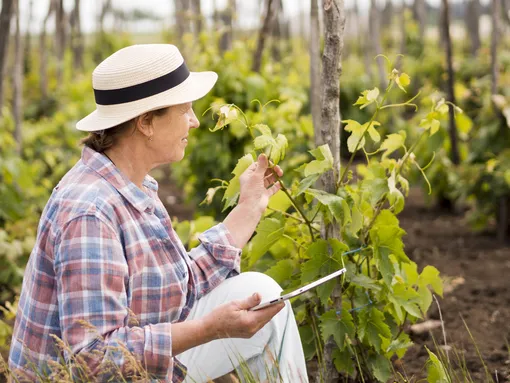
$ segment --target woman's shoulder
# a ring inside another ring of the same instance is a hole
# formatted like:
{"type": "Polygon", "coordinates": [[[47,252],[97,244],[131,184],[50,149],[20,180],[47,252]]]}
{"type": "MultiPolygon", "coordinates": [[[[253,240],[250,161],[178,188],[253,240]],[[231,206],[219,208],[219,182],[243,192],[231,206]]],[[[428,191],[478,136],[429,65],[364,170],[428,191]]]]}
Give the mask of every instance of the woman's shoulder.
{"type": "Polygon", "coordinates": [[[71,220],[84,215],[97,215],[110,220],[114,218],[114,210],[122,203],[122,199],[115,187],[100,175],[88,167],[78,162],[62,179],[55,188],[48,202],[48,210],[53,210],[58,217],[54,217],[61,223],[71,220]]]}

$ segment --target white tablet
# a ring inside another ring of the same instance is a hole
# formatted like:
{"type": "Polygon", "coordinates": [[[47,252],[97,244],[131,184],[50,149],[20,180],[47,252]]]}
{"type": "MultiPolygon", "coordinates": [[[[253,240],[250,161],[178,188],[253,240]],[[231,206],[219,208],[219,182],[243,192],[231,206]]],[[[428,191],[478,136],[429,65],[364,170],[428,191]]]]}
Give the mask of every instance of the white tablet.
{"type": "Polygon", "coordinates": [[[261,309],[279,302],[284,301],[297,296],[330,280],[346,272],[346,268],[342,268],[342,269],[335,272],[302,287],[289,293],[279,297],[265,301],[254,307],[249,310],[251,311],[259,310],[261,309]]]}

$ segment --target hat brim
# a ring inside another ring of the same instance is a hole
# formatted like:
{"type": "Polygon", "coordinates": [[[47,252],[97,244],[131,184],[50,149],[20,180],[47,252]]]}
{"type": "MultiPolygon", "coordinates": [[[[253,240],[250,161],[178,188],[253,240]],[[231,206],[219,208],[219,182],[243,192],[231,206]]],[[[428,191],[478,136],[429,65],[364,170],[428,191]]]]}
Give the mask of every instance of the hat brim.
{"type": "Polygon", "coordinates": [[[98,131],[110,128],[132,119],[146,112],[174,105],[184,104],[204,97],[212,88],[217,81],[218,75],[214,72],[209,71],[205,72],[191,72],[189,77],[179,85],[164,92],[142,99],[127,103],[107,106],[100,105],[96,105],[96,110],[77,122],[76,127],[78,130],[91,132],[98,131]]]}

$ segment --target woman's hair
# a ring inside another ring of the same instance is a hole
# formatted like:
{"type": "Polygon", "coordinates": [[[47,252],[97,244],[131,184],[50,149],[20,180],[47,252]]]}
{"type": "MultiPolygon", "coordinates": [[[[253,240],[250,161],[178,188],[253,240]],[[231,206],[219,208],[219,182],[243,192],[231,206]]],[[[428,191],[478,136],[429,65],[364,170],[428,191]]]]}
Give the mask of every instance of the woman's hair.
{"type": "MultiPolygon", "coordinates": [[[[135,132],[135,122],[138,117],[136,117],[114,127],[95,132],[90,132],[88,136],[82,139],[80,143],[98,152],[103,152],[117,143],[117,138],[126,134],[128,130],[132,129],[132,134],[135,132]]],[[[149,112],[149,118],[153,118],[154,115],[161,116],[165,114],[170,107],[166,107],[149,112]]]]}

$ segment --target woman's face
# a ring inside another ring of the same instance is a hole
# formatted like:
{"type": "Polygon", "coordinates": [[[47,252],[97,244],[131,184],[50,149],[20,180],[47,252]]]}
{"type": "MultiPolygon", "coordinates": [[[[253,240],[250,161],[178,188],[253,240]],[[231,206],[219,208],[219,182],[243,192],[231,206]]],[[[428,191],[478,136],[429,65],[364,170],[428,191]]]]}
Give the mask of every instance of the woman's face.
{"type": "Polygon", "coordinates": [[[154,157],[156,163],[161,164],[180,161],[184,157],[185,151],[188,141],[188,136],[190,129],[198,128],[200,124],[193,110],[191,102],[169,107],[165,114],[158,116],[154,114],[153,121],[154,133],[153,140],[148,143],[154,157]]]}

